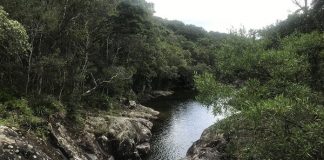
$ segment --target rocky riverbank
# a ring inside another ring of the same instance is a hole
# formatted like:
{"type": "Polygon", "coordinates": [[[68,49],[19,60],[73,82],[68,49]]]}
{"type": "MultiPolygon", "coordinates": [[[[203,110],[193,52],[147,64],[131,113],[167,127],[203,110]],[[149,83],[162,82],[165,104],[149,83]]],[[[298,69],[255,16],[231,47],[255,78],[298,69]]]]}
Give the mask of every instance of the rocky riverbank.
{"type": "Polygon", "coordinates": [[[218,132],[215,128],[215,126],[211,126],[204,131],[201,137],[198,141],[194,142],[192,146],[189,149],[186,156],[187,157],[182,160],[221,160],[228,159],[226,154],[225,151],[226,146],[228,142],[227,141],[223,134],[218,132]]]}
{"type": "Polygon", "coordinates": [[[59,115],[53,118],[55,120],[48,122],[49,138],[45,139],[38,138],[31,133],[14,128],[10,128],[5,126],[0,126],[0,160],[19,159],[48,159],[59,160],[63,159],[84,160],[112,160],[116,159],[125,160],[131,159],[140,160],[143,155],[147,154],[150,150],[150,146],[149,142],[151,137],[151,131],[153,124],[151,120],[156,119],[159,113],[159,112],[136,103],[132,102],[131,106],[127,107],[123,107],[122,111],[117,115],[110,115],[97,113],[93,114],[89,113],[86,117],[83,129],[77,131],[77,133],[72,129],[74,124],[69,124],[59,120],[65,118],[59,115]]]}

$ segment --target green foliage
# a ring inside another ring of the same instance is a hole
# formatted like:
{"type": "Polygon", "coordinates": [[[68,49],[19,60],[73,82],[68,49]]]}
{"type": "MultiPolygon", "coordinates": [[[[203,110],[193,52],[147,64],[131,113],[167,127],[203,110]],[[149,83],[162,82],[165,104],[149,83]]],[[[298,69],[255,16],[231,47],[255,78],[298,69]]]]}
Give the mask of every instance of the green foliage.
{"type": "Polygon", "coordinates": [[[322,64],[324,59],[318,58],[323,49],[322,44],[322,34],[316,32],[308,34],[293,35],[280,41],[280,47],[276,49],[270,49],[264,44],[262,39],[258,41],[244,37],[232,37],[224,43],[217,57],[221,62],[218,66],[220,75],[226,77],[221,79],[215,80],[211,74],[204,74],[196,77],[195,80],[197,88],[200,92],[198,98],[204,102],[211,103],[214,108],[219,111],[230,108],[233,115],[218,125],[218,129],[220,129],[227,135],[230,140],[226,150],[230,156],[240,159],[322,159],[324,155],[323,150],[324,145],[323,140],[323,132],[320,128],[324,125],[324,109],[319,100],[322,94],[317,92],[318,88],[322,87],[320,74],[321,69],[318,64],[322,64]],[[236,83],[237,79],[241,81],[235,90],[228,82],[236,83]],[[316,61],[312,58],[315,53],[317,55],[316,61]],[[229,81],[228,77],[235,78],[229,81]],[[222,98],[226,102],[222,104],[222,98]],[[232,88],[229,93],[228,88],[232,88]]]}
{"type": "Polygon", "coordinates": [[[310,66],[310,79],[309,84],[313,89],[320,90],[324,91],[324,78],[323,80],[324,74],[324,35],[323,33],[315,32],[311,32],[313,33],[305,34],[298,34],[285,38],[282,43],[282,46],[285,50],[296,53],[296,54],[301,55],[305,57],[304,61],[308,61],[308,62],[310,66]]]}
{"type": "Polygon", "coordinates": [[[244,110],[239,114],[234,115],[219,124],[218,128],[227,134],[231,140],[226,150],[234,157],[241,159],[321,159],[323,156],[323,131],[320,129],[323,124],[323,108],[313,103],[304,94],[305,98],[301,99],[295,99],[287,98],[283,96],[279,96],[273,99],[261,101],[248,110],[244,110]]]}
{"type": "MultiPolygon", "coordinates": [[[[197,98],[199,100],[205,104],[206,105],[216,105],[215,107],[217,108],[220,100],[230,98],[234,92],[234,88],[231,86],[227,86],[222,84],[215,80],[215,79],[212,74],[206,73],[205,73],[201,75],[195,75],[195,84],[196,88],[200,91],[200,93],[197,98]]],[[[225,105],[226,108],[215,109],[221,112],[223,109],[227,110],[231,109],[229,105],[225,105]]]]}
{"type": "Polygon", "coordinates": [[[29,106],[32,106],[32,108],[34,115],[47,118],[52,115],[56,113],[65,113],[65,106],[63,106],[63,104],[53,97],[51,96],[40,96],[36,98],[31,98],[30,101],[29,106]]]}
{"type": "Polygon", "coordinates": [[[116,25],[114,29],[114,33],[129,34],[135,34],[143,32],[145,32],[145,30],[149,29],[150,25],[150,21],[148,21],[148,16],[150,16],[151,12],[147,7],[149,7],[147,3],[145,1],[141,0],[137,0],[133,1],[122,1],[117,7],[118,16],[116,17],[115,21],[116,25]]]}
{"type": "Polygon", "coordinates": [[[14,20],[12,20],[8,18],[8,14],[3,10],[3,7],[0,7],[0,47],[2,56],[15,56],[24,54],[29,48],[30,47],[28,43],[28,36],[25,29],[24,28],[20,23],[14,20]]]}
{"type": "Polygon", "coordinates": [[[26,58],[26,53],[30,50],[30,46],[28,42],[28,36],[23,26],[18,22],[9,18],[7,13],[4,11],[2,6],[0,6],[0,64],[0,88],[6,88],[10,89],[14,92],[21,88],[18,86],[13,86],[8,82],[20,83],[24,83],[25,78],[20,76],[24,74],[23,62],[26,58]]]}
{"type": "Polygon", "coordinates": [[[255,40],[247,38],[243,36],[235,34],[232,35],[223,40],[219,50],[218,51],[216,57],[218,73],[221,75],[228,81],[232,79],[245,79],[249,77],[258,76],[253,74],[260,74],[264,73],[253,70],[258,66],[258,59],[263,50],[255,40]]]}
{"type": "Polygon", "coordinates": [[[44,122],[39,118],[35,116],[34,115],[32,110],[28,105],[28,101],[24,99],[13,99],[15,100],[10,100],[3,103],[0,103],[0,110],[1,124],[4,125],[19,127],[31,128],[35,128],[44,122]]]}
{"type": "Polygon", "coordinates": [[[212,47],[205,49],[214,39],[218,39],[216,34],[209,38],[207,32],[201,28],[190,25],[183,25],[153,17],[153,5],[143,0],[107,0],[103,1],[83,0],[56,1],[18,0],[0,0],[0,4],[4,6],[0,10],[0,49],[1,53],[0,76],[0,86],[4,88],[14,94],[1,94],[1,102],[13,100],[19,97],[27,97],[32,113],[37,116],[45,119],[56,113],[66,113],[69,120],[82,121],[81,110],[88,107],[107,110],[116,105],[116,98],[125,97],[136,99],[136,95],[144,95],[155,89],[167,89],[176,86],[192,87],[194,71],[201,73],[207,70],[211,70],[214,59],[212,47]],[[195,42],[203,43],[205,47],[200,47],[195,42]]]}
{"type": "MultiPolygon", "coordinates": [[[[192,87],[193,83],[193,76],[195,71],[202,73],[215,67],[215,49],[219,40],[227,35],[214,33],[210,35],[204,29],[191,25],[185,25],[179,22],[160,19],[153,16],[153,5],[143,0],[110,0],[102,1],[84,0],[52,1],[0,0],[0,4],[9,12],[9,17],[1,8],[2,26],[16,28],[9,32],[1,31],[0,43],[7,48],[11,48],[10,52],[4,52],[9,59],[1,59],[1,85],[8,87],[20,96],[37,97],[41,95],[52,97],[66,106],[70,103],[70,97],[76,97],[76,103],[82,99],[96,99],[94,95],[100,95],[100,97],[123,97],[134,96],[133,91],[137,94],[145,94],[155,89],[168,89],[177,85],[192,87]],[[11,19],[17,19],[21,24],[11,19]],[[215,46],[210,44],[215,42],[215,46]]],[[[43,105],[35,105],[40,115],[47,115],[56,109],[49,109],[43,105]]],[[[52,105],[46,101],[46,105],[52,105]]]]}
{"type": "Polygon", "coordinates": [[[165,26],[177,34],[182,35],[188,39],[189,40],[193,41],[197,41],[202,38],[206,36],[207,36],[207,30],[206,32],[203,28],[192,25],[187,25],[182,22],[174,20],[175,21],[170,21],[162,20],[162,24],[163,22],[165,26]]]}

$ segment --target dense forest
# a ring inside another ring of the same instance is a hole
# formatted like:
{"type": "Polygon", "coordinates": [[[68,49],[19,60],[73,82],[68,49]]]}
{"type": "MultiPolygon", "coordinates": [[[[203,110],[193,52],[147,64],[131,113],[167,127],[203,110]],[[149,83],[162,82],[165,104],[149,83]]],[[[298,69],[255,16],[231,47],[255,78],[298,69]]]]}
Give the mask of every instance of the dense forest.
{"type": "Polygon", "coordinates": [[[170,21],[153,16],[154,5],[143,0],[0,0],[0,124],[40,132],[46,132],[47,122],[53,114],[65,114],[68,121],[76,122],[82,127],[83,111],[91,110],[108,111],[116,107],[122,98],[138,100],[143,98],[153,90],[165,90],[177,88],[196,88],[200,93],[199,100],[214,108],[215,113],[229,111],[233,114],[217,125],[217,129],[232,138],[226,150],[230,159],[324,159],[324,97],[324,0],[313,0],[311,6],[297,4],[301,8],[282,21],[261,30],[250,30],[240,29],[229,33],[207,32],[203,28],[185,24],[179,21],[170,21]]]}
{"type": "Polygon", "coordinates": [[[168,89],[176,86],[193,87],[193,75],[196,71],[201,73],[205,70],[209,69],[214,60],[213,55],[209,51],[216,47],[209,44],[220,39],[218,33],[209,34],[201,28],[185,24],[181,22],[164,20],[153,16],[153,4],[147,3],[143,0],[130,1],[102,0],[98,1],[86,0],[38,1],[1,0],[1,87],[2,117],[7,117],[2,121],[21,121],[28,126],[32,124],[24,120],[25,116],[47,117],[56,112],[66,112],[72,120],[77,118],[79,110],[86,108],[96,108],[106,110],[113,106],[122,96],[132,99],[141,98],[151,91],[158,89],[168,89]],[[11,119],[11,114],[17,115],[15,120],[11,119]]]}

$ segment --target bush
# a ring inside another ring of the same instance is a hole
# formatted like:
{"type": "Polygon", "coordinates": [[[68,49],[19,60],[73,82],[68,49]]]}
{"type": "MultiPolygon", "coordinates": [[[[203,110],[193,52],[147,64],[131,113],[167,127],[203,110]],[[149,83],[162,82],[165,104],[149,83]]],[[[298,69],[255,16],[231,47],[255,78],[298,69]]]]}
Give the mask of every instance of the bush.
{"type": "Polygon", "coordinates": [[[227,149],[230,155],[234,155],[240,159],[323,159],[324,138],[322,129],[321,128],[324,124],[324,111],[323,106],[318,106],[312,103],[306,98],[296,100],[281,96],[275,97],[277,98],[261,101],[250,109],[240,113],[239,118],[233,118],[238,116],[234,116],[228,119],[225,123],[221,123],[218,127],[222,129],[226,133],[230,133],[230,143],[227,149]]]}
{"type": "Polygon", "coordinates": [[[0,104],[0,111],[1,123],[4,125],[20,127],[31,128],[35,128],[43,122],[41,119],[33,115],[33,111],[32,110],[28,105],[28,101],[24,99],[14,99],[16,100],[11,100],[0,104]]]}
{"type": "Polygon", "coordinates": [[[55,98],[51,96],[40,96],[36,98],[31,98],[29,105],[32,106],[33,113],[37,116],[42,117],[48,117],[51,115],[59,112],[63,113],[67,112],[65,110],[65,106],[63,106],[63,104],[55,98]]]}

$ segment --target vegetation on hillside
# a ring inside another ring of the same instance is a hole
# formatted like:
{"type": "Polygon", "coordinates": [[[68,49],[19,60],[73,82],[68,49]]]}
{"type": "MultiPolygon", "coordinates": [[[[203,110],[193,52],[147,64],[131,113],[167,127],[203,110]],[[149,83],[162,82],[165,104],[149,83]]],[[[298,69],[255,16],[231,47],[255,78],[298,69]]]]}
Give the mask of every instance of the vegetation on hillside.
{"type": "Polygon", "coordinates": [[[314,1],[312,7],[305,12],[293,14],[286,20],[261,31],[258,38],[243,32],[233,33],[224,40],[216,55],[217,66],[215,72],[205,73],[195,77],[196,86],[201,93],[198,98],[206,104],[214,106],[215,113],[220,113],[229,110],[233,114],[217,125],[218,132],[224,133],[229,142],[225,152],[233,159],[324,159],[324,138],[323,134],[324,118],[324,98],[323,94],[324,88],[324,60],[323,5],[322,1],[314,1]],[[225,105],[219,105],[220,100],[225,100],[225,105]]]}
{"type": "MultiPolygon", "coordinates": [[[[54,114],[61,113],[66,114],[70,120],[82,122],[82,110],[89,108],[96,110],[109,110],[116,107],[122,98],[135,99],[140,98],[154,90],[165,90],[175,87],[194,87],[193,76],[195,72],[200,73],[210,70],[215,63],[213,51],[218,47],[217,42],[227,35],[218,33],[209,33],[199,27],[184,24],[178,21],[169,21],[153,16],[153,5],[142,0],[60,0],[56,1],[40,0],[0,0],[0,92],[1,116],[7,123],[7,118],[25,116],[38,118],[45,122],[54,114]]],[[[22,124],[18,120],[10,124],[17,126],[33,126],[34,121],[22,121],[22,124]]]]}

